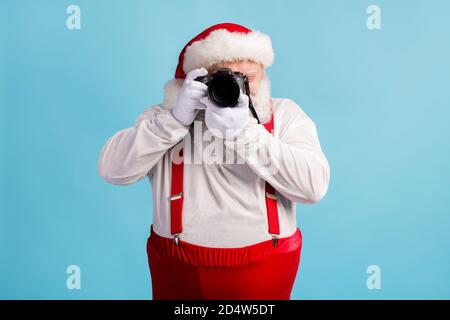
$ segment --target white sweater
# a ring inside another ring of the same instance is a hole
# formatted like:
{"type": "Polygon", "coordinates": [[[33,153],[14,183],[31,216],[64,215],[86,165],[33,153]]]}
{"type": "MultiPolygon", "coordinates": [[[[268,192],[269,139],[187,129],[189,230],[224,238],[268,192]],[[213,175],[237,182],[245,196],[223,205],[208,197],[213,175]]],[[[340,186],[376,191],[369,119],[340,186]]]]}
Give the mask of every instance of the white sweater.
{"type": "Polygon", "coordinates": [[[108,140],[102,150],[99,160],[99,174],[108,182],[118,185],[129,185],[147,176],[152,184],[153,198],[153,227],[156,234],[171,238],[170,225],[171,157],[169,149],[182,140],[185,145],[183,224],[182,240],[194,244],[211,247],[241,247],[271,239],[268,229],[265,199],[265,179],[277,190],[280,227],[280,237],[291,236],[296,230],[296,202],[311,203],[319,201],[327,192],[330,173],[329,164],[321,148],[314,123],[296,103],[289,99],[273,98],[274,124],[274,136],[253,118],[235,142],[213,139],[202,142],[202,135],[206,129],[205,123],[199,130],[185,126],[172,116],[169,110],[157,105],[146,109],[137,119],[134,126],[119,131],[108,140]],[[209,164],[194,160],[210,154],[215,148],[211,146],[220,147],[241,159],[240,163],[209,164]],[[189,145],[198,158],[188,157],[189,145]],[[249,154],[257,157],[250,162],[249,154]],[[274,170],[268,170],[267,161],[274,170]]]}

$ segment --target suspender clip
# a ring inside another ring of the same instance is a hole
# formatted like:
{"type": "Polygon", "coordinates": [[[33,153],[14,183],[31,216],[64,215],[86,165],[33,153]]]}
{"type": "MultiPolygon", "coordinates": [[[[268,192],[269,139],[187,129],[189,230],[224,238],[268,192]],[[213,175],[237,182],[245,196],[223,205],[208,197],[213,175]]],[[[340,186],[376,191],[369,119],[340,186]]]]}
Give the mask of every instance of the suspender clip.
{"type": "Polygon", "coordinates": [[[178,246],[179,244],[180,236],[179,234],[175,234],[173,238],[175,245],[178,246]]]}
{"type": "Polygon", "coordinates": [[[182,192],[175,194],[170,196],[170,200],[172,200],[170,201],[180,199],[182,196],[182,192]]]}
{"type": "Polygon", "coordinates": [[[276,235],[272,234],[272,241],[273,247],[276,247],[278,243],[278,235],[276,235]]]}
{"type": "Polygon", "coordinates": [[[268,192],[266,192],[266,197],[274,200],[277,200],[277,198],[276,194],[272,194],[268,192]]]}

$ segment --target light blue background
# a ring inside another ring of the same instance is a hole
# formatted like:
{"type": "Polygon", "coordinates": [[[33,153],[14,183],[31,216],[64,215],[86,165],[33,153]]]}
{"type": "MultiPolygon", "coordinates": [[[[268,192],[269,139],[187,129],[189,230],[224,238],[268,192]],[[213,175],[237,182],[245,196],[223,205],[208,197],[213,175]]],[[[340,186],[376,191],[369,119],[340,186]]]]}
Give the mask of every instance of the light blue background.
{"type": "Polygon", "coordinates": [[[274,97],[287,97],[296,101],[316,123],[322,147],[331,165],[331,184],[327,195],[317,206],[298,205],[298,222],[304,237],[302,261],[292,297],[296,299],[361,299],[450,298],[450,216],[449,204],[450,34],[448,1],[198,1],[12,1],[2,0],[0,21],[1,43],[1,134],[0,299],[151,298],[151,289],[145,249],[152,212],[151,189],[147,179],[128,187],[111,186],[102,180],[96,171],[99,152],[110,135],[132,125],[136,116],[148,106],[162,101],[162,85],[172,77],[180,50],[189,39],[209,25],[227,21],[240,23],[271,35],[276,55],[275,64],[269,69],[274,97]],[[66,290],[66,266],[78,264],[82,271],[82,290],[66,290]],[[380,5],[383,29],[371,31],[366,28],[366,7],[371,4],[380,5]],[[81,30],[66,29],[66,7],[75,3],[81,7],[81,30]],[[366,268],[373,263],[381,267],[382,290],[368,290],[366,268]]]}

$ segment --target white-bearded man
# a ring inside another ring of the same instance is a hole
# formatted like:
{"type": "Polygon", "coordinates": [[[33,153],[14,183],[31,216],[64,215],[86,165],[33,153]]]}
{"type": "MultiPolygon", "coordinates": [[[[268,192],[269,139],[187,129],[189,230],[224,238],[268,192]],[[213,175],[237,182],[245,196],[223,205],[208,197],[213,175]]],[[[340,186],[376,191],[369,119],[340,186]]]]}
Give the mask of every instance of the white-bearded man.
{"type": "Polygon", "coordinates": [[[300,261],[302,237],[296,221],[296,203],[315,203],[324,197],[328,189],[330,171],[328,162],[321,148],[314,123],[294,101],[284,98],[271,98],[270,82],[265,69],[273,64],[274,56],[270,36],[233,23],[222,23],[208,28],[189,41],[181,52],[174,78],[166,84],[164,102],[148,108],[138,116],[133,126],[119,131],[108,140],[102,150],[99,161],[99,173],[107,182],[119,185],[130,185],[147,176],[152,185],[153,197],[153,221],[147,244],[147,249],[154,299],[289,299],[300,261]],[[226,108],[215,105],[208,96],[208,85],[194,79],[212,74],[220,68],[227,68],[247,76],[250,93],[241,90],[236,106],[226,108]],[[258,117],[251,113],[250,100],[258,117]]]}

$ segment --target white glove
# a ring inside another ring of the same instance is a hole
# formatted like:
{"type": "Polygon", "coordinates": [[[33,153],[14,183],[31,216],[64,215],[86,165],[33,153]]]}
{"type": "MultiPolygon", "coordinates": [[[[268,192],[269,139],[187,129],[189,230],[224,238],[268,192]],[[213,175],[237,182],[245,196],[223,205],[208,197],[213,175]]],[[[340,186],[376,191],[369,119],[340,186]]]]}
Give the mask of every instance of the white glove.
{"type": "Polygon", "coordinates": [[[231,140],[238,136],[246,126],[250,118],[249,97],[241,91],[237,105],[233,107],[226,107],[224,108],[218,107],[211,102],[208,97],[201,98],[200,102],[206,106],[205,115],[205,122],[212,134],[220,138],[223,138],[227,140],[231,140]]]}
{"type": "Polygon", "coordinates": [[[204,109],[204,107],[199,101],[200,98],[207,96],[207,85],[198,81],[193,80],[199,76],[204,76],[208,74],[207,70],[203,68],[199,68],[191,71],[187,74],[179,93],[174,107],[170,109],[171,113],[178,121],[187,126],[189,126],[194,120],[199,110],[200,109],[204,109]]]}

